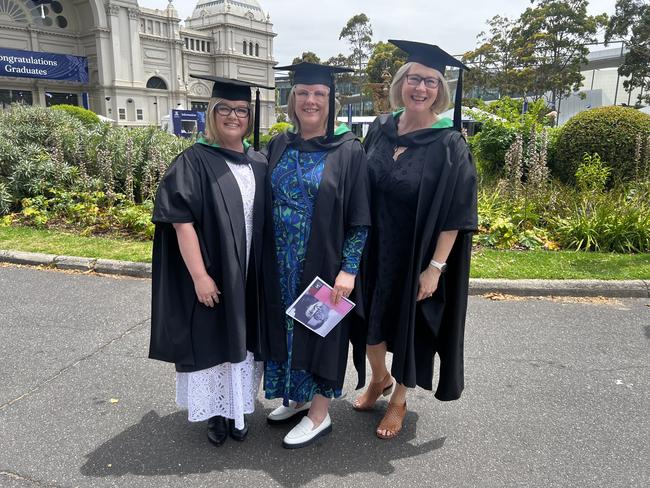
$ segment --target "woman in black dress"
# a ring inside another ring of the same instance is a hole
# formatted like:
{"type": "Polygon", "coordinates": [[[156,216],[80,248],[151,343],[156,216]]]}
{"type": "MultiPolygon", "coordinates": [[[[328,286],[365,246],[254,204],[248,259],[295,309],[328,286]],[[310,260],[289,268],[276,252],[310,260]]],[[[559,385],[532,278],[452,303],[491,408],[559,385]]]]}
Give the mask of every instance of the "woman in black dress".
{"type": "Polygon", "coordinates": [[[364,267],[367,304],[367,354],[372,370],[371,384],[353,403],[355,410],[370,410],[382,394],[386,396],[394,389],[386,412],[375,433],[382,439],[394,438],[401,429],[406,410],[407,388],[418,386],[431,390],[434,354],[438,353],[442,365],[436,397],[441,400],[458,399],[463,388],[463,337],[466,308],[472,233],[477,228],[476,173],[467,145],[459,131],[463,65],[436,46],[408,41],[390,41],[409,54],[408,62],[395,74],[390,91],[391,104],[397,111],[377,118],[364,141],[368,157],[372,194],[373,226],[364,267]],[[443,74],[446,66],[457,66],[460,72],[456,96],[455,121],[438,116],[449,106],[449,89],[443,74]],[[394,353],[390,373],[385,365],[386,351],[394,353]]]}

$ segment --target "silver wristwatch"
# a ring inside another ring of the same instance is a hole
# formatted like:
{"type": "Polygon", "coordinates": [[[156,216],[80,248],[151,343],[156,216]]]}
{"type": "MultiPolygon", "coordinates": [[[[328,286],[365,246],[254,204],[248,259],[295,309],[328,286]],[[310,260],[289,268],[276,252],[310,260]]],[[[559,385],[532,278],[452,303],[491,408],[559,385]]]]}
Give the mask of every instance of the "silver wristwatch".
{"type": "Polygon", "coordinates": [[[432,259],[429,264],[430,266],[435,268],[439,270],[441,274],[445,272],[447,268],[447,264],[445,263],[440,263],[432,259]]]}

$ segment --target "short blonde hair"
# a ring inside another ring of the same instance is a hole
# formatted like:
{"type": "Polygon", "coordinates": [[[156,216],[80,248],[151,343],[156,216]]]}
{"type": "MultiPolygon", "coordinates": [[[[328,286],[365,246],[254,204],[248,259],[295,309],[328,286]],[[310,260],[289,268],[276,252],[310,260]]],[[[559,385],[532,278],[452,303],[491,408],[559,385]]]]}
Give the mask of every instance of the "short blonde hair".
{"type": "MultiPolygon", "coordinates": [[[[402,98],[402,90],[403,84],[410,69],[416,63],[412,62],[408,62],[399,69],[394,76],[389,91],[389,98],[390,104],[393,109],[404,107],[404,102],[402,98]]],[[[433,69],[440,80],[437,97],[430,110],[437,115],[445,111],[449,108],[451,101],[449,86],[444,76],[438,71],[433,69]]]]}
{"type": "MultiPolygon", "coordinates": [[[[222,102],[228,102],[228,100],[221,98],[211,98],[206,112],[206,117],[205,138],[209,144],[221,144],[217,135],[215,119],[216,116],[215,109],[217,105],[222,102]]],[[[248,124],[244,138],[248,137],[253,132],[254,122],[254,116],[255,116],[253,107],[251,103],[247,103],[249,110],[248,124]]]]}
{"type": "MultiPolygon", "coordinates": [[[[287,115],[294,128],[296,133],[301,133],[300,122],[297,116],[295,108],[295,95],[296,85],[292,86],[292,87],[288,97],[287,104],[287,115]]],[[[328,112],[329,110],[329,97],[326,105],[328,112]]],[[[327,121],[329,117],[329,113],[326,118],[325,127],[327,127],[327,121]]],[[[327,87],[331,90],[333,88],[327,87]]]]}

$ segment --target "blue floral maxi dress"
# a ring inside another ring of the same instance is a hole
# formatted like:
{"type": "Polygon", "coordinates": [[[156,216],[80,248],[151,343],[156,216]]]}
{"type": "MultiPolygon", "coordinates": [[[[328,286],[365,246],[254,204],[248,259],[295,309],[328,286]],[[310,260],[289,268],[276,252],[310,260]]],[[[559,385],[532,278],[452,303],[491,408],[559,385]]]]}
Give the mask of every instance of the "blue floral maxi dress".
{"type": "MultiPolygon", "coordinates": [[[[311,222],[322,174],[326,163],[327,151],[302,152],[290,147],[285,150],[273,171],[271,178],[273,209],[273,220],[281,294],[285,310],[295,300],[302,290],[298,289],[302,276],[311,227],[311,222]]],[[[314,395],[318,394],[330,398],[341,397],[341,390],[332,388],[322,384],[309,371],[291,369],[293,330],[301,324],[294,325],[294,320],[287,316],[285,324],[288,356],[287,361],[280,362],[271,360],[267,361],[265,368],[264,386],[266,399],[282,398],[285,405],[291,400],[301,403],[311,401],[314,395]]],[[[356,275],[368,231],[367,226],[355,226],[347,229],[342,258],[342,270],[356,275]]]]}

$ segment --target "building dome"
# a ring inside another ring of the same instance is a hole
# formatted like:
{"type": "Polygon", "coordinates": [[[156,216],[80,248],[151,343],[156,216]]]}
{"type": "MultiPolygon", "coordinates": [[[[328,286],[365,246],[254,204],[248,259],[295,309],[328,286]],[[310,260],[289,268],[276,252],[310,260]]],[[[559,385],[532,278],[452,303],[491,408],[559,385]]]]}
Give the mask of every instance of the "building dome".
{"type": "Polygon", "coordinates": [[[200,0],[197,4],[191,18],[196,19],[206,15],[211,16],[211,15],[228,13],[260,21],[264,21],[266,16],[262,10],[258,0],[200,0]]]}

